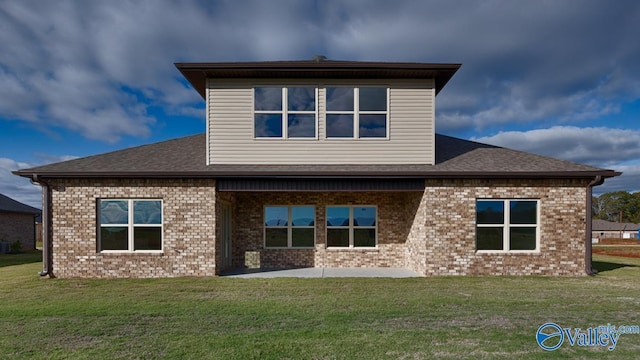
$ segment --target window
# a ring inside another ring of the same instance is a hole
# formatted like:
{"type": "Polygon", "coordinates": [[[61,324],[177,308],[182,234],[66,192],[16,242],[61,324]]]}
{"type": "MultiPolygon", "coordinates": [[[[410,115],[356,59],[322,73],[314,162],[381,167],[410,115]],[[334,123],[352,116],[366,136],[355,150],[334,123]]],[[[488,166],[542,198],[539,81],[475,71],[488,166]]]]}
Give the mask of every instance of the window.
{"type": "Polygon", "coordinates": [[[388,93],[387,88],[377,87],[362,87],[358,88],[340,87],[328,87],[326,91],[326,138],[387,138],[387,115],[388,93]]]}
{"type": "Polygon", "coordinates": [[[327,242],[327,247],[375,247],[377,236],[377,209],[373,206],[329,206],[326,210],[327,242]]]}
{"type": "Polygon", "coordinates": [[[254,137],[259,138],[316,138],[316,87],[255,87],[254,92],[254,137]]]}
{"type": "Polygon", "coordinates": [[[538,216],[539,200],[476,200],[476,250],[481,251],[534,251],[538,249],[538,216]]]}
{"type": "Polygon", "coordinates": [[[265,237],[265,247],[270,248],[311,248],[315,246],[315,206],[265,206],[264,211],[265,237]]]}
{"type": "Polygon", "coordinates": [[[162,200],[102,199],[98,201],[99,233],[99,251],[162,251],[162,200]]]}

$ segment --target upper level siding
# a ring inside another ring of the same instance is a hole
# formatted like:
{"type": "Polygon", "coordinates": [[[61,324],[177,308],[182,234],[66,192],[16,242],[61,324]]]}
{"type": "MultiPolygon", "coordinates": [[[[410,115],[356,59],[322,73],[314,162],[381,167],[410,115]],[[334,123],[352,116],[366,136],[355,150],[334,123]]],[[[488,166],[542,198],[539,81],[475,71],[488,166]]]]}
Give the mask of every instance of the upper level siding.
{"type": "Polygon", "coordinates": [[[290,81],[284,82],[257,80],[253,81],[225,80],[216,79],[208,81],[207,94],[208,164],[434,164],[434,103],[435,93],[433,80],[423,80],[416,82],[385,80],[323,81],[306,82],[302,81],[290,81]],[[304,85],[318,88],[317,120],[317,139],[294,139],[254,138],[253,87],[258,86],[281,86],[285,87],[291,85],[304,85]],[[388,139],[327,139],[326,134],[325,88],[333,86],[368,86],[384,86],[389,88],[389,98],[388,139]]]}

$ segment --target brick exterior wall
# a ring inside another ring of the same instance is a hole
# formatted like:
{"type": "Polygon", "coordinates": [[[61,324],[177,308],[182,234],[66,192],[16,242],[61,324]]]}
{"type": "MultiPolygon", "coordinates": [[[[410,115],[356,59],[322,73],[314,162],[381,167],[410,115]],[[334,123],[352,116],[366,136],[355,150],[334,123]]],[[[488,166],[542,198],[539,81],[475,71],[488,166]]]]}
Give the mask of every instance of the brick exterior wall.
{"type": "Polygon", "coordinates": [[[303,192],[289,193],[258,193],[235,193],[237,205],[235,209],[234,265],[240,267],[254,264],[247,264],[246,253],[259,253],[260,266],[268,268],[287,267],[405,267],[405,244],[413,217],[407,217],[407,213],[416,212],[411,207],[422,194],[418,192],[405,193],[401,192],[307,193],[303,192]],[[264,249],[263,209],[265,205],[314,205],[316,210],[316,249],[264,249]],[[326,224],[325,213],[327,205],[377,205],[378,227],[378,246],[374,249],[326,249],[326,224]]]}
{"type": "Polygon", "coordinates": [[[424,258],[418,256],[416,260],[408,261],[408,267],[427,275],[585,275],[586,187],[589,181],[583,180],[428,180],[426,186],[425,193],[407,243],[412,244],[412,251],[427,254],[424,258]],[[475,202],[477,198],[514,199],[540,199],[540,251],[533,254],[503,254],[475,253],[475,202]]]}
{"type": "Polygon", "coordinates": [[[144,277],[211,276],[222,272],[220,229],[216,229],[216,219],[221,214],[217,205],[222,200],[233,206],[233,248],[232,267],[406,267],[426,276],[441,275],[584,275],[586,203],[587,180],[427,180],[424,192],[339,192],[331,193],[309,192],[215,192],[215,180],[132,180],[122,179],[100,180],[60,180],[53,180],[53,274],[60,277],[144,277]],[[96,205],[99,198],[163,198],[164,216],[163,253],[104,253],[97,252],[96,205]],[[535,253],[515,254],[477,253],[475,249],[475,203],[477,198],[514,199],[540,199],[540,249],[535,253]],[[265,205],[314,205],[316,209],[316,244],[314,249],[263,249],[263,211],[265,205]],[[378,246],[374,249],[327,249],[325,212],[328,205],[376,205],[378,212],[378,246]]]}
{"type": "Polygon", "coordinates": [[[35,250],[35,238],[36,234],[35,225],[35,218],[33,214],[29,214],[8,212],[0,212],[0,242],[5,242],[10,245],[16,241],[20,241],[23,251],[31,250],[35,250]]]}
{"type": "Polygon", "coordinates": [[[53,188],[52,196],[53,254],[53,274],[59,277],[89,277],[93,278],[134,277],[215,276],[215,249],[214,251],[216,221],[215,212],[215,181],[210,179],[168,180],[106,179],[59,179],[49,181],[53,188]],[[151,198],[163,200],[163,253],[98,253],[97,248],[97,200],[101,198],[151,198]]]}

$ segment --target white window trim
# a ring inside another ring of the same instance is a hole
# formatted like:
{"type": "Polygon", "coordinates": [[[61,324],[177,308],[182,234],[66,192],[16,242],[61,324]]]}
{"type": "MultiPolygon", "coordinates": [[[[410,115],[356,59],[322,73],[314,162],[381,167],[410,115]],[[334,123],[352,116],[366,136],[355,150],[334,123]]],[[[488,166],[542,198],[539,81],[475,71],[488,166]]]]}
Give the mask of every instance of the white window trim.
{"type": "Polygon", "coordinates": [[[315,249],[316,239],[316,207],[313,205],[306,205],[267,205],[263,206],[263,249],[315,249]],[[294,226],[292,223],[292,207],[312,207],[314,210],[314,226],[294,226]],[[286,207],[288,215],[287,216],[287,226],[267,226],[265,216],[267,207],[286,207]],[[279,229],[287,229],[287,247],[279,247],[267,246],[266,241],[266,232],[267,228],[279,229]],[[292,247],[293,238],[292,234],[294,229],[301,229],[303,228],[308,229],[313,229],[313,233],[314,245],[306,247],[292,247]]]}
{"type": "Polygon", "coordinates": [[[318,103],[319,95],[317,86],[301,85],[274,85],[260,84],[252,87],[252,107],[253,111],[252,115],[253,123],[253,136],[254,140],[265,140],[269,141],[286,139],[289,140],[300,141],[319,140],[319,125],[318,121],[319,117],[319,108],[318,103]],[[288,110],[288,88],[296,88],[294,87],[314,88],[315,100],[315,110],[311,111],[292,110],[288,110]],[[282,137],[260,137],[256,135],[255,122],[255,114],[277,114],[281,115],[282,137]],[[297,115],[314,115],[315,119],[314,130],[315,128],[315,137],[288,137],[288,114],[297,115]],[[255,110],[255,89],[258,88],[266,88],[264,87],[281,88],[282,110],[255,110]]]}
{"type": "Polygon", "coordinates": [[[390,134],[390,87],[387,85],[377,85],[373,84],[371,85],[358,86],[340,85],[333,86],[331,85],[324,87],[325,95],[324,97],[325,101],[324,107],[325,111],[325,139],[333,141],[346,141],[360,140],[364,141],[389,140],[390,134]],[[327,110],[326,99],[326,88],[352,88],[354,91],[354,110],[350,111],[345,110],[341,111],[331,111],[327,110]],[[378,88],[386,88],[386,111],[360,111],[359,106],[359,93],[361,88],[367,88],[365,87],[378,88]],[[326,119],[326,115],[339,115],[342,114],[353,115],[353,131],[354,137],[329,137],[327,134],[328,125],[326,119]],[[361,114],[364,115],[386,115],[386,132],[385,137],[360,137],[359,131],[361,114]]]}
{"type": "Polygon", "coordinates": [[[375,205],[327,205],[325,209],[325,245],[327,249],[378,249],[378,207],[375,205]],[[328,217],[328,207],[349,207],[349,226],[330,226],[326,224],[328,217]],[[376,212],[375,226],[354,226],[354,208],[358,208],[361,207],[374,207],[376,212]],[[349,247],[331,246],[328,245],[328,229],[348,229],[349,233],[349,247]],[[354,229],[375,229],[375,246],[354,246],[354,229]]]}
{"type": "Polygon", "coordinates": [[[164,204],[162,199],[146,198],[100,198],[98,201],[97,212],[98,232],[97,236],[98,240],[98,253],[163,253],[164,249],[164,204]],[[102,224],[100,221],[100,207],[99,205],[101,201],[128,201],[128,224],[102,224]],[[103,227],[128,227],[128,250],[101,250],[101,233],[100,229],[103,227]],[[161,224],[134,224],[134,210],[133,203],[136,201],[160,201],[161,205],[161,224]],[[145,227],[160,228],[161,240],[160,238],[161,250],[134,250],[134,227],[145,227]]]}
{"type": "Polygon", "coordinates": [[[504,219],[502,224],[478,224],[476,219],[476,228],[492,228],[503,227],[503,250],[476,250],[476,253],[485,253],[516,254],[520,253],[527,254],[531,254],[540,253],[540,199],[534,199],[525,198],[521,199],[516,198],[508,199],[499,199],[484,198],[480,199],[476,199],[476,203],[484,201],[502,201],[504,205],[504,219]],[[532,201],[536,202],[536,224],[510,224],[510,201],[532,201]],[[534,250],[509,250],[510,240],[510,227],[521,227],[536,228],[536,246],[534,250]]]}

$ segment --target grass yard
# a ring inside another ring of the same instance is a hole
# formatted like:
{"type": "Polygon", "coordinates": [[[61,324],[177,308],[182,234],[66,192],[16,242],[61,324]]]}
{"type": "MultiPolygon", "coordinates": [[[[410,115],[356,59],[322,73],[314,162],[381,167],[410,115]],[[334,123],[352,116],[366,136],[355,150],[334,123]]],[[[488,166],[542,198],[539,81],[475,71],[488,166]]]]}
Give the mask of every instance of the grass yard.
{"type": "Polygon", "coordinates": [[[622,335],[613,353],[601,347],[571,347],[567,342],[557,351],[547,352],[539,348],[535,340],[536,329],[545,322],[554,322],[564,327],[595,327],[601,325],[640,325],[640,259],[594,255],[600,273],[594,277],[557,278],[545,277],[450,277],[395,279],[353,279],[335,278],[313,279],[256,279],[192,278],[137,280],[76,280],[39,278],[39,253],[21,255],[21,262],[9,255],[0,255],[0,358],[7,359],[208,359],[418,359],[609,358],[636,358],[640,352],[640,335],[622,335]]]}

